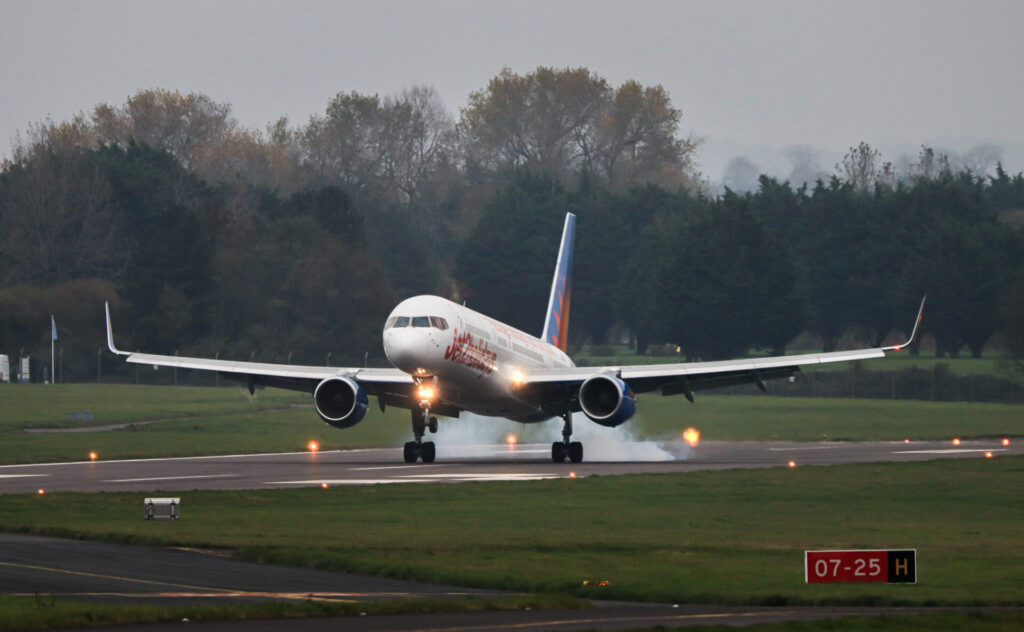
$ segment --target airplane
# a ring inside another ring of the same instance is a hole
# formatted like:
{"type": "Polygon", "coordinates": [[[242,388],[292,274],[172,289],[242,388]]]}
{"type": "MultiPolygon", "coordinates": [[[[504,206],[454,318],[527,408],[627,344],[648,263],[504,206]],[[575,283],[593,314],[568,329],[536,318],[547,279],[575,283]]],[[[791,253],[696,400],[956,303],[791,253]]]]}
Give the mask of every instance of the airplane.
{"type": "Polygon", "coordinates": [[[577,367],[566,353],[571,297],[576,216],[567,213],[540,339],[440,296],[419,295],[401,301],[388,316],[382,333],[385,355],[394,368],[300,366],[123,352],[115,347],[108,301],[106,305],[107,342],[111,353],[124,356],[129,363],[210,371],[246,384],[251,394],[256,386],[269,386],[311,393],[317,413],[324,422],[339,429],[351,428],[365,418],[372,395],[383,412],[389,406],[411,410],[413,440],[404,444],[403,456],[405,463],[434,463],[436,452],[435,442],[422,440],[427,432],[437,432],[437,415],[454,419],[463,411],[527,423],[543,422],[558,417],[563,420],[562,441],[552,442],[551,457],[554,463],[583,462],[583,444],[571,440],[573,430],[572,413],[579,412],[601,426],[618,427],[637,413],[637,393],[659,392],[664,396],[682,394],[692,403],[697,391],[754,382],[763,391],[767,380],[793,378],[801,366],[884,357],[886,351],[897,351],[913,342],[921,321],[924,304],[923,298],[909,339],[901,345],[824,353],[702,362],[625,366],[577,367]]]}

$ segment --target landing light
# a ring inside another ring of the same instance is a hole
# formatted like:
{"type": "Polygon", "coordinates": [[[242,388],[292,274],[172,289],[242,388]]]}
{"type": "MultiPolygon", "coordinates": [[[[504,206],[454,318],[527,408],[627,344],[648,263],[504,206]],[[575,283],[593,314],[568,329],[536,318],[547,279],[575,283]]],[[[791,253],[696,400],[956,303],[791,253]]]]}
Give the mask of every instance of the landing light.
{"type": "Polygon", "coordinates": [[[418,389],[417,393],[421,403],[430,403],[434,398],[435,394],[434,390],[431,386],[421,385],[418,389]]]}
{"type": "Polygon", "coordinates": [[[508,434],[506,438],[506,442],[510,448],[513,448],[517,443],[517,439],[516,435],[512,434],[508,434]]]}
{"type": "Polygon", "coordinates": [[[684,440],[688,443],[690,447],[696,447],[699,443],[700,435],[699,431],[694,428],[690,427],[685,430],[683,434],[684,440]]]}
{"type": "Polygon", "coordinates": [[[519,370],[515,370],[512,375],[512,381],[513,385],[517,387],[522,385],[525,379],[523,373],[519,370]]]}

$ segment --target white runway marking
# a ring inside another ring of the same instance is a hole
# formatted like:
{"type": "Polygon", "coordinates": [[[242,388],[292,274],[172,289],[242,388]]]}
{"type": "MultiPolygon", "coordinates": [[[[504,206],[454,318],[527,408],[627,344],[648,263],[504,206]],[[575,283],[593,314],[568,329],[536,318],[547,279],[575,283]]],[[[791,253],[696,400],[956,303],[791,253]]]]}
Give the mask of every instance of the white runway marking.
{"type": "Polygon", "coordinates": [[[137,478],[131,479],[117,479],[107,480],[104,482],[117,483],[140,482],[174,480],[199,479],[221,478],[236,477],[236,474],[212,474],[210,475],[176,476],[160,477],[137,478]]]}
{"type": "Polygon", "coordinates": [[[49,476],[49,474],[9,474],[7,475],[0,475],[0,479],[13,478],[41,477],[49,476]]]}
{"type": "Polygon", "coordinates": [[[990,448],[962,449],[951,448],[949,449],[937,449],[927,450],[905,451],[894,451],[893,454],[953,454],[964,453],[987,452],[1002,452],[1007,450],[1003,448],[990,448]]]}
{"type": "Polygon", "coordinates": [[[434,474],[412,475],[407,478],[441,479],[463,480],[470,478],[477,480],[529,480],[558,477],[558,475],[550,473],[506,473],[452,474],[434,474]]]}
{"type": "Polygon", "coordinates": [[[403,465],[378,466],[370,467],[349,468],[353,471],[369,471],[378,470],[401,469],[407,469],[415,467],[417,468],[430,467],[441,467],[446,464],[432,464],[420,465],[407,464],[403,465]]]}
{"type": "Polygon", "coordinates": [[[383,479],[328,479],[306,480],[280,481],[272,481],[264,482],[264,485],[290,485],[295,486],[310,485],[319,486],[324,484],[331,485],[368,485],[379,484],[400,483],[431,482],[429,479],[415,479],[385,478],[383,479]]]}
{"type": "Polygon", "coordinates": [[[394,478],[368,479],[321,479],[278,481],[269,481],[263,484],[268,485],[286,485],[299,486],[308,485],[319,486],[324,484],[330,485],[361,485],[407,483],[435,483],[441,480],[447,480],[455,482],[490,482],[543,480],[561,478],[562,475],[546,473],[531,474],[527,473],[488,474],[484,473],[476,474],[469,473],[465,474],[431,474],[398,476],[394,478]]]}

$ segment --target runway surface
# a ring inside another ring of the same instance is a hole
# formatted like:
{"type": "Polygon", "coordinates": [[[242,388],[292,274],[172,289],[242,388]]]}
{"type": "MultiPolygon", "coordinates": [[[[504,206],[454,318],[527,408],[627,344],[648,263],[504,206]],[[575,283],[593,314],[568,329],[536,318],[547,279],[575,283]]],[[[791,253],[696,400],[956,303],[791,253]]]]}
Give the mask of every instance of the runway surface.
{"type": "MultiPolygon", "coordinates": [[[[1024,454],[1024,441],[1012,440],[1007,447],[998,439],[960,442],[867,442],[863,443],[705,442],[694,448],[682,443],[587,444],[587,463],[555,464],[550,461],[550,445],[484,446],[438,446],[438,463],[405,465],[398,449],[338,451],[0,466],[0,493],[95,491],[179,492],[196,489],[267,489],[310,486],[534,480],[559,477],[742,468],[830,465],[849,463],[911,461],[1024,454]]],[[[459,598],[503,593],[234,561],[211,552],[122,545],[0,533],[0,594],[42,595],[38,598],[83,599],[120,602],[215,603],[225,600],[285,600],[360,601],[415,598],[459,598]]],[[[745,624],[858,616],[934,612],[926,608],[782,608],[600,603],[594,610],[440,613],[425,615],[390,615],[329,619],[193,623],[190,627],[213,631],[240,630],[328,630],[342,625],[348,630],[603,630],[745,624]]],[[[129,626],[118,629],[158,630],[167,626],[129,626]]],[[[187,518],[187,496],[181,506],[187,518]]]]}
{"type": "Polygon", "coordinates": [[[0,494],[70,491],[184,491],[200,489],[266,489],[314,486],[533,480],[577,476],[680,472],[742,468],[801,466],[873,462],[900,462],[955,458],[982,458],[1024,454],[1024,440],[1013,440],[1005,447],[999,439],[965,441],[956,446],[949,442],[701,442],[695,449],[682,442],[658,443],[648,442],[587,445],[586,462],[557,464],[550,461],[550,444],[454,446],[438,445],[437,462],[430,464],[404,464],[400,449],[381,449],[107,461],[0,466],[0,494]]]}
{"type": "Polygon", "coordinates": [[[52,597],[129,602],[207,603],[212,601],[265,599],[286,600],[357,601],[415,598],[455,598],[496,595],[496,591],[464,589],[390,579],[235,561],[216,553],[185,549],[141,546],[0,533],[0,594],[31,596],[38,594],[52,597]]]}

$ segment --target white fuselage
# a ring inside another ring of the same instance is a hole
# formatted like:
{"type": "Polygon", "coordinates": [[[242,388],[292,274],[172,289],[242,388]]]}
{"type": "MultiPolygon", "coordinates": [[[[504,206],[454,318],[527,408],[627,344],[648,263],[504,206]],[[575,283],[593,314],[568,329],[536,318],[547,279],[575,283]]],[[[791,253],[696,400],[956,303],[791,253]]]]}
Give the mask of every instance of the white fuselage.
{"type": "Polygon", "coordinates": [[[440,297],[423,295],[403,300],[390,314],[383,332],[384,351],[391,363],[417,380],[433,384],[438,390],[441,401],[481,415],[509,417],[524,420],[541,413],[538,404],[524,397],[518,388],[525,372],[537,368],[566,368],[574,366],[568,356],[558,348],[510,326],[440,297]]]}

